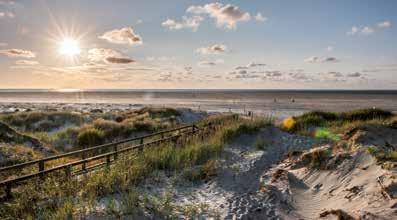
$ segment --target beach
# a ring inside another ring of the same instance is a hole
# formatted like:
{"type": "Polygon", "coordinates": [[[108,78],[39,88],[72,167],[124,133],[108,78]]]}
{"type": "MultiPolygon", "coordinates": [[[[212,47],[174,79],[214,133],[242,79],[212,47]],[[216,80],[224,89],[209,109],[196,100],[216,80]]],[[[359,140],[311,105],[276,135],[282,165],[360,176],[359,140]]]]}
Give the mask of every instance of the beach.
{"type": "Polygon", "coordinates": [[[0,90],[0,112],[13,111],[19,108],[22,110],[36,108],[44,108],[69,109],[73,108],[88,111],[99,108],[105,111],[112,109],[118,109],[139,108],[145,106],[188,108],[195,110],[201,110],[211,112],[222,112],[245,113],[249,111],[262,115],[270,115],[277,118],[284,118],[290,116],[297,115],[312,110],[343,111],[366,108],[377,108],[386,109],[392,111],[397,111],[397,91],[389,90],[381,91],[361,90],[338,90],[340,91],[332,90],[90,90],[72,91],[36,90],[0,90]]]}

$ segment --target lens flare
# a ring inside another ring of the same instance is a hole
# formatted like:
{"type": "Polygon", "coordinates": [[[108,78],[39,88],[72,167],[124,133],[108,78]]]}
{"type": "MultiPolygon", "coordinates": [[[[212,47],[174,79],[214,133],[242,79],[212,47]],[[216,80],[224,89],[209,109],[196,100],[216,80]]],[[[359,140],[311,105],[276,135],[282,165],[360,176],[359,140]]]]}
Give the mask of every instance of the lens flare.
{"type": "Polygon", "coordinates": [[[81,50],[79,44],[77,40],[70,38],[64,38],[59,44],[59,48],[58,52],[63,55],[70,56],[74,56],[80,54],[81,50]]]}

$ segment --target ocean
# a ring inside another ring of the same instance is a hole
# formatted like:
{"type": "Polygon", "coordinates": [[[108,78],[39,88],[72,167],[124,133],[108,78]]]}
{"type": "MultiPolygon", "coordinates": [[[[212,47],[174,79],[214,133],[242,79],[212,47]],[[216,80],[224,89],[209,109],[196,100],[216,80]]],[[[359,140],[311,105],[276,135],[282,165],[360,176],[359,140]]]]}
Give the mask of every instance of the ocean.
{"type": "Polygon", "coordinates": [[[277,117],[281,117],[300,114],[312,110],[343,111],[364,108],[381,108],[397,112],[397,90],[283,90],[0,90],[0,105],[16,103],[48,103],[89,104],[126,105],[134,107],[148,106],[188,107],[197,110],[202,110],[220,112],[236,112],[240,113],[250,111],[257,113],[271,115],[277,117]]]}

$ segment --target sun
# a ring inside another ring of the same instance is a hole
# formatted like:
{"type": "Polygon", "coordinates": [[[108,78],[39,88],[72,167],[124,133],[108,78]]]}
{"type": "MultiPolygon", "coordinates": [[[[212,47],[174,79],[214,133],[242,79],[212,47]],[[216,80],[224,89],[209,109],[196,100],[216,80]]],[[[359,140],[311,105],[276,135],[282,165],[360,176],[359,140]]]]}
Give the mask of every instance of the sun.
{"type": "Polygon", "coordinates": [[[68,56],[74,56],[80,54],[81,50],[79,44],[80,43],[76,40],[71,38],[65,38],[59,43],[59,47],[58,52],[63,55],[68,56]]]}

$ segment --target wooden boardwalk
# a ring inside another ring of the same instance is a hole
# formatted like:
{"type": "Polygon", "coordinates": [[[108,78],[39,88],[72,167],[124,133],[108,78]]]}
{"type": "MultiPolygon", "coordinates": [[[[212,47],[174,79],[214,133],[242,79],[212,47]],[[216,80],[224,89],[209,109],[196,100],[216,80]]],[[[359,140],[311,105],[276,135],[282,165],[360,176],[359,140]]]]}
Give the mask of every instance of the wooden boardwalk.
{"type": "Polygon", "coordinates": [[[11,197],[11,189],[34,178],[45,178],[46,175],[53,173],[57,171],[64,170],[67,176],[73,176],[82,174],[104,166],[110,166],[111,163],[118,159],[119,155],[127,153],[136,150],[142,150],[146,147],[158,145],[165,142],[175,142],[182,137],[187,137],[199,134],[203,135],[212,131],[215,128],[210,124],[198,128],[196,125],[189,125],[154,133],[147,135],[123,140],[115,142],[87,148],[62,154],[47,157],[10,166],[0,168],[0,175],[2,176],[14,172],[16,173],[25,168],[30,168],[37,171],[30,172],[31,173],[0,181],[0,187],[5,188],[6,197],[11,197]],[[52,163],[56,162],[58,160],[72,161],[70,162],[64,162],[51,167],[47,167],[52,163]]]}

